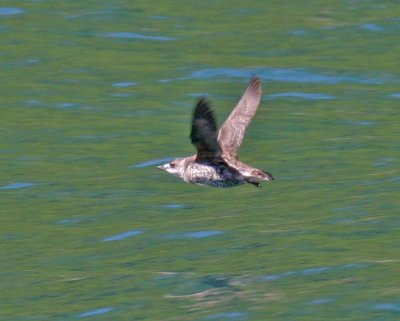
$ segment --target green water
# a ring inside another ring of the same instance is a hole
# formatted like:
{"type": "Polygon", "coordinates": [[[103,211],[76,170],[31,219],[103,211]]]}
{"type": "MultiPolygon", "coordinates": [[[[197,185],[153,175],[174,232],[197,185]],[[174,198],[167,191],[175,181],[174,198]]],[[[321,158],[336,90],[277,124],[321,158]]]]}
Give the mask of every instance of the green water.
{"type": "Polygon", "coordinates": [[[2,1],[0,8],[0,248],[0,320],[308,320],[398,320],[400,312],[399,192],[400,182],[400,111],[400,4],[395,1],[162,1],[2,1]],[[155,168],[165,158],[190,155],[194,150],[188,140],[191,111],[197,96],[206,94],[213,103],[220,124],[227,116],[254,73],[263,79],[263,102],[248,131],[240,153],[242,161],[271,172],[277,178],[260,189],[249,186],[221,190],[187,184],[155,168]]]}

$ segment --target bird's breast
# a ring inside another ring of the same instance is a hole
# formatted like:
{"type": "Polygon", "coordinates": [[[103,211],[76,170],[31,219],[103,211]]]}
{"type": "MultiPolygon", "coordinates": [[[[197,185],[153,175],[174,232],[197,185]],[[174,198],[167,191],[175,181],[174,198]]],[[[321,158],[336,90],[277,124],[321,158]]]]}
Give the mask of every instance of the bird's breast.
{"type": "Polygon", "coordinates": [[[187,167],[186,170],[185,176],[183,177],[185,181],[196,184],[201,184],[219,187],[228,187],[240,184],[245,181],[241,174],[229,167],[223,164],[208,164],[194,163],[187,167]]]}

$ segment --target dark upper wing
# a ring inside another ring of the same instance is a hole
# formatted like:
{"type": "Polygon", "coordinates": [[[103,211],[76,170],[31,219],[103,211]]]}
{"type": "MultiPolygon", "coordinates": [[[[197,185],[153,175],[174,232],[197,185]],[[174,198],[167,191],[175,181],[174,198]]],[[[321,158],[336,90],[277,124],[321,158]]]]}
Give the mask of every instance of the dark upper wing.
{"type": "Polygon", "coordinates": [[[216,121],[210,106],[205,99],[200,99],[197,104],[194,110],[192,122],[192,126],[190,136],[192,144],[196,147],[197,151],[197,161],[211,161],[220,156],[221,156],[222,152],[217,140],[217,128],[216,121]]]}
{"type": "Polygon", "coordinates": [[[236,156],[237,150],[241,144],[247,127],[256,111],[261,99],[261,82],[259,78],[255,77],[251,79],[251,80],[245,92],[238,103],[233,110],[220,129],[218,136],[218,141],[224,153],[236,156]]]}

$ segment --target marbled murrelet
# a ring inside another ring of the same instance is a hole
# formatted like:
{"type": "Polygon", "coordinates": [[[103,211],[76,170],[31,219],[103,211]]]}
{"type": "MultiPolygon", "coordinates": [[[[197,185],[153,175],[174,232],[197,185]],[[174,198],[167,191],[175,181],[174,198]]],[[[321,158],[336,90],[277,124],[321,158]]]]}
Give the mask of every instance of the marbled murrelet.
{"type": "Polygon", "coordinates": [[[245,92],[238,103],[217,133],[216,121],[210,106],[208,102],[203,98],[198,101],[193,113],[192,126],[190,136],[192,144],[197,148],[197,154],[186,158],[177,158],[171,162],[157,167],[177,176],[189,183],[207,185],[215,187],[229,187],[249,183],[259,186],[261,181],[267,181],[275,179],[270,173],[252,167],[239,161],[237,155],[237,151],[241,144],[247,127],[255,113],[259,105],[261,98],[261,83],[259,78],[253,78],[250,82],[245,92]]]}

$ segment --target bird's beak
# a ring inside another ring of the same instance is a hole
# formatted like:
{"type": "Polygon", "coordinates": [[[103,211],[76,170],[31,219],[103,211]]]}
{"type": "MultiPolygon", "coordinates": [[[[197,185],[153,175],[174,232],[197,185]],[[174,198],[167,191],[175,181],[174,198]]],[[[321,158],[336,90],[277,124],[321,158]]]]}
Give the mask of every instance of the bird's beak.
{"type": "Polygon", "coordinates": [[[158,169],[162,170],[166,170],[168,165],[169,164],[164,164],[166,165],[157,166],[158,169]]]}

